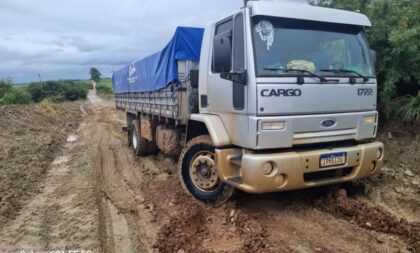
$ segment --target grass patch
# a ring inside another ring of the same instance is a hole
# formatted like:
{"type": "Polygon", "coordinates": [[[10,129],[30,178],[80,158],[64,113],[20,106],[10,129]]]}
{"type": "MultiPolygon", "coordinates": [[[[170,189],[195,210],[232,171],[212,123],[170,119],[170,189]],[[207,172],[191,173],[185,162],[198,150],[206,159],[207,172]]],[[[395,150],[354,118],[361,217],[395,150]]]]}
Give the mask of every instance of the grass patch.
{"type": "Polygon", "coordinates": [[[113,90],[112,81],[111,79],[102,79],[97,82],[96,87],[97,95],[102,98],[105,99],[112,99],[114,96],[113,90]]]}
{"type": "Polygon", "coordinates": [[[44,98],[37,106],[38,108],[48,113],[52,114],[56,114],[56,112],[54,108],[53,102],[51,98],[44,98]]]}

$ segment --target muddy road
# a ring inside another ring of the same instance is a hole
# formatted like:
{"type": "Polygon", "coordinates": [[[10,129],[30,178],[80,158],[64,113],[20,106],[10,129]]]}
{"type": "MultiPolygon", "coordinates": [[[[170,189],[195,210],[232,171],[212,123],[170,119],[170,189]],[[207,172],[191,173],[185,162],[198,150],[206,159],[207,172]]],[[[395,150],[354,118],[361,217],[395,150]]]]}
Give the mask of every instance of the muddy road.
{"type": "Polygon", "coordinates": [[[196,252],[401,252],[420,252],[419,187],[415,184],[419,177],[418,171],[411,169],[414,175],[405,180],[404,173],[391,173],[391,167],[382,176],[353,184],[300,191],[262,195],[238,194],[235,200],[218,208],[211,208],[200,206],[184,193],[178,182],[176,158],[160,155],[142,158],[135,157],[127,146],[127,138],[122,129],[125,123],[125,114],[115,110],[113,103],[98,99],[92,92],[89,96],[91,101],[80,105],[78,125],[66,135],[73,135],[77,140],[56,146],[55,156],[50,163],[44,177],[33,185],[37,190],[25,198],[18,196],[20,205],[16,206],[15,215],[3,219],[0,228],[0,252],[19,252],[23,250],[45,251],[49,250],[88,250],[94,252],[173,252],[177,253],[196,252]],[[405,186],[403,192],[395,196],[378,186],[382,182],[388,184],[399,182],[396,188],[405,186]]]}

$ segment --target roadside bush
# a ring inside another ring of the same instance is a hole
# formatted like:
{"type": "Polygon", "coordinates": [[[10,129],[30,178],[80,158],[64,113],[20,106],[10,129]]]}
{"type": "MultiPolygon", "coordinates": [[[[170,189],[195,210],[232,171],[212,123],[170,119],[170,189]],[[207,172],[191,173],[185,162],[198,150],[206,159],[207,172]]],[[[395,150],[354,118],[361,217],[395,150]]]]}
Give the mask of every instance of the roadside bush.
{"type": "MultiPolygon", "coordinates": [[[[50,98],[52,102],[56,103],[60,103],[66,101],[66,97],[62,94],[57,95],[53,96],[50,98]]],[[[45,100],[44,98],[43,102],[45,100]]]]}
{"type": "Polygon", "coordinates": [[[28,87],[28,91],[31,95],[34,102],[40,102],[44,99],[48,97],[52,97],[60,95],[63,92],[61,86],[58,82],[54,81],[46,81],[48,82],[40,83],[31,83],[28,87]]]}
{"type": "Polygon", "coordinates": [[[70,101],[75,101],[81,99],[86,99],[87,95],[87,90],[83,85],[79,84],[66,84],[63,86],[63,90],[65,98],[70,101]]]}
{"type": "Polygon", "coordinates": [[[410,96],[403,99],[402,104],[403,104],[400,110],[399,111],[402,115],[403,120],[407,122],[420,121],[420,93],[416,96],[410,96]]]}
{"type": "Polygon", "coordinates": [[[93,85],[90,81],[86,81],[85,84],[86,85],[88,89],[92,90],[93,89],[93,85]]]}
{"type": "Polygon", "coordinates": [[[66,81],[48,81],[41,84],[39,83],[33,83],[28,86],[28,90],[31,95],[34,102],[39,102],[47,98],[51,98],[55,102],[61,102],[67,100],[73,101],[81,99],[86,99],[88,90],[88,86],[85,84],[80,82],[66,81]]]}
{"type": "Polygon", "coordinates": [[[4,95],[3,100],[3,104],[9,105],[14,104],[27,104],[31,103],[31,95],[23,88],[12,88],[4,95]]]}
{"type": "Polygon", "coordinates": [[[4,95],[12,89],[12,85],[10,81],[11,80],[0,80],[0,99],[4,97],[4,95]]]}

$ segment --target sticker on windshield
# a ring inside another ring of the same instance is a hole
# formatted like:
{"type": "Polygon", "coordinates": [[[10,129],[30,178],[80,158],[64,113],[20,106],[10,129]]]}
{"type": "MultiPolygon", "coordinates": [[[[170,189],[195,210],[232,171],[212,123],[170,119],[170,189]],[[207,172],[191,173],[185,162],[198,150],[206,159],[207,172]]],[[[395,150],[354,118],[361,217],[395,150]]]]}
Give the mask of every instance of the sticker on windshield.
{"type": "Polygon", "coordinates": [[[271,22],[265,20],[261,20],[255,27],[255,31],[259,34],[262,41],[266,41],[267,45],[267,50],[270,50],[270,48],[273,44],[274,40],[274,28],[271,22]]]}

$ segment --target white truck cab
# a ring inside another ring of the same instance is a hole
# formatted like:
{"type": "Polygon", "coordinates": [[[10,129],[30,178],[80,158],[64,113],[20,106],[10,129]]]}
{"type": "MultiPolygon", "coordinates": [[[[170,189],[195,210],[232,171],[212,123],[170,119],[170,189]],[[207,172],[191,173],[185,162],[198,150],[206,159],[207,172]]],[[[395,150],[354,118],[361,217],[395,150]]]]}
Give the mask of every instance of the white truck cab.
{"type": "Polygon", "coordinates": [[[209,120],[221,121],[224,128],[219,128],[212,137],[216,148],[218,172],[222,181],[247,192],[258,193],[295,189],[347,181],[377,173],[382,164],[383,144],[370,141],[376,137],[378,117],[376,109],[377,97],[377,86],[373,61],[363,30],[371,25],[367,17],[359,13],[312,6],[304,3],[273,1],[249,1],[246,8],[220,21],[208,25],[205,31],[201,53],[199,82],[200,114],[190,116],[199,120],[210,114],[209,120]]]}
{"type": "MultiPolygon", "coordinates": [[[[374,141],[378,129],[377,94],[377,81],[374,68],[375,54],[369,48],[364,32],[365,28],[371,26],[367,17],[359,13],[312,6],[308,4],[286,1],[249,1],[240,11],[207,26],[202,41],[197,80],[191,80],[190,86],[196,89],[186,87],[185,92],[197,93],[198,110],[190,110],[186,121],[176,121],[171,129],[181,130],[174,135],[180,135],[183,144],[180,159],[180,179],[186,191],[202,202],[216,204],[224,202],[238,189],[251,193],[263,193],[298,189],[350,181],[379,173],[383,163],[384,148],[382,143],[374,141]]],[[[155,137],[148,137],[151,142],[155,137]]]]}

